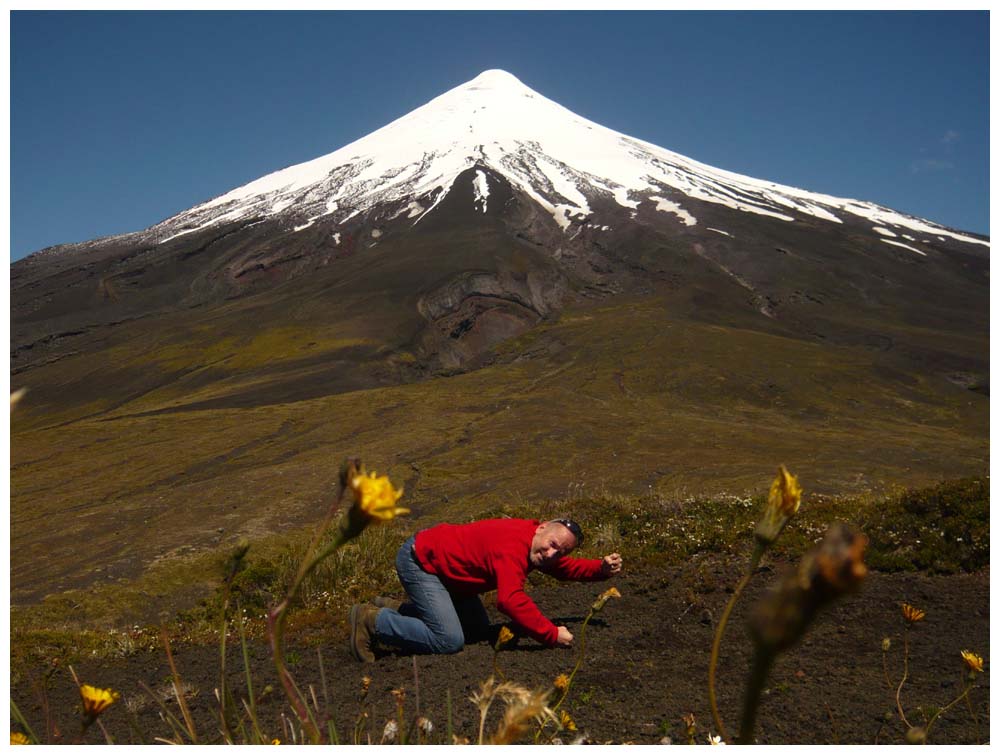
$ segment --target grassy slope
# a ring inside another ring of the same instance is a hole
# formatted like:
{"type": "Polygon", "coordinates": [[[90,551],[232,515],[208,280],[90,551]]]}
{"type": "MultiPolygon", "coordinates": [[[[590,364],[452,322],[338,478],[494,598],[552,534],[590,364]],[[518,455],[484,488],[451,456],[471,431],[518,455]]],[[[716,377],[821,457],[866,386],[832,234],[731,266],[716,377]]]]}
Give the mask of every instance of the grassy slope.
{"type": "MultiPolygon", "coordinates": [[[[315,521],[329,497],[340,460],[356,454],[405,485],[417,522],[475,513],[511,500],[531,502],[591,490],[679,499],[688,495],[762,490],[779,461],[799,473],[808,490],[831,493],[865,490],[896,482],[920,484],[957,476],[986,474],[988,398],[930,378],[898,373],[878,350],[831,347],[751,330],[681,319],[670,293],[569,310],[501,347],[494,365],[465,374],[268,405],[243,400],[251,383],[296,380],[321,392],[351,383],[346,361],[326,372],[316,366],[344,349],[367,349],[362,384],[378,384],[378,376],[413,361],[407,345],[413,334],[392,331],[392,313],[405,307],[373,306],[383,320],[375,326],[349,320],[333,333],[306,317],[295,326],[248,316],[248,330],[235,335],[232,352],[206,341],[205,352],[171,350],[176,334],[149,335],[88,358],[94,369],[137,374],[148,389],[111,408],[98,396],[82,398],[64,419],[92,416],[60,426],[49,412],[43,428],[29,403],[14,419],[12,438],[12,597],[16,603],[52,592],[136,576],[150,565],[230,543],[244,535],[253,539],[315,521]],[[395,334],[377,341],[374,332],[395,334]]],[[[199,324],[192,319],[185,336],[197,335],[199,324]]]]}

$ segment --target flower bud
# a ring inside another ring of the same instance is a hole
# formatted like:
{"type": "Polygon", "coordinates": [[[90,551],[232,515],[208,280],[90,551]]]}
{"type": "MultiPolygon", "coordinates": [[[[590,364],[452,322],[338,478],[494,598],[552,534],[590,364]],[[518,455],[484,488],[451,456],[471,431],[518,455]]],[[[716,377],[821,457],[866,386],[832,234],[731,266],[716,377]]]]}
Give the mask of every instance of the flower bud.
{"type": "Polygon", "coordinates": [[[503,626],[500,630],[494,648],[498,652],[500,648],[514,639],[514,634],[507,626],[503,626]]]}
{"type": "Polygon", "coordinates": [[[593,604],[591,609],[594,613],[601,611],[610,598],[621,598],[621,594],[616,587],[612,587],[603,592],[593,604]]]}
{"type": "Polygon", "coordinates": [[[768,501],[755,531],[755,536],[759,543],[766,546],[774,542],[790,519],[799,509],[802,491],[795,476],[789,473],[783,465],[779,467],[778,473],[770,488],[768,501]]]}

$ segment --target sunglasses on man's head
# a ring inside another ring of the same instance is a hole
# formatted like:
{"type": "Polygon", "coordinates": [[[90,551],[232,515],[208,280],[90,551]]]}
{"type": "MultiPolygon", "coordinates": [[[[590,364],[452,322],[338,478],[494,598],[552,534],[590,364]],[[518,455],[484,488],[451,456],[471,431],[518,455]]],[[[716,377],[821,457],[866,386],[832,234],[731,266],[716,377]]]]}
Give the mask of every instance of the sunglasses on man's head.
{"type": "Polygon", "coordinates": [[[576,545],[580,547],[583,543],[584,537],[581,527],[575,521],[568,519],[555,519],[554,521],[561,524],[570,530],[576,539],[576,545]]]}

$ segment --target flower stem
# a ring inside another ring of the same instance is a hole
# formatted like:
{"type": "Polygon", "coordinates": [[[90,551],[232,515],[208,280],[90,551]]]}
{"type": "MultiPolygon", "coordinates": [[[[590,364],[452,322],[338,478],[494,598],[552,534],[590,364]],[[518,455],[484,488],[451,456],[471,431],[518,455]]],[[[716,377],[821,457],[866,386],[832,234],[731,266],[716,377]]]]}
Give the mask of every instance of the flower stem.
{"type": "Polygon", "coordinates": [[[905,716],[901,703],[901,691],[908,676],[908,626],[904,630],[903,641],[904,639],[904,659],[903,674],[896,691],[896,695],[897,709],[901,719],[907,728],[913,728],[905,716]]]}
{"type": "Polygon", "coordinates": [[[739,735],[736,741],[737,744],[752,744],[757,714],[764,687],[771,667],[776,657],[776,653],[769,649],[761,648],[756,651],[753,660],[744,702],[743,715],[739,735]]]}
{"type": "Polygon", "coordinates": [[[933,715],[925,727],[925,733],[929,736],[931,728],[937,719],[944,713],[963,699],[968,700],[969,694],[975,685],[970,684],[966,681],[963,681],[963,690],[957,697],[933,715]]]}
{"type": "Polygon", "coordinates": [[[591,609],[583,623],[580,634],[580,645],[577,660],[561,696],[552,708],[553,712],[557,711],[560,706],[565,700],[571,687],[574,678],[582,663],[585,651],[586,633],[587,625],[594,615],[593,609],[591,609]]]}
{"type": "Polygon", "coordinates": [[[301,563],[298,571],[283,599],[269,611],[267,622],[273,657],[281,684],[300,721],[314,743],[319,743],[321,734],[308,710],[308,703],[297,689],[292,678],[285,665],[283,645],[287,612],[306,577],[327,557],[348,541],[343,528],[339,529],[332,542],[318,554],[313,555],[323,534],[328,528],[344,497],[346,486],[342,486],[336,501],[330,506],[323,520],[316,530],[301,563]]]}
{"type": "Polygon", "coordinates": [[[715,676],[722,639],[731,613],[736,602],[757,568],[764,551],[764,546],[758,542],[752,555],[748,569],[737,585],[720,618],[713,642],[710,659],[709,668],[708,689],[711,712],[717,729],[724,742],[729,738],[718,709],[715,687],[715,676]]]}

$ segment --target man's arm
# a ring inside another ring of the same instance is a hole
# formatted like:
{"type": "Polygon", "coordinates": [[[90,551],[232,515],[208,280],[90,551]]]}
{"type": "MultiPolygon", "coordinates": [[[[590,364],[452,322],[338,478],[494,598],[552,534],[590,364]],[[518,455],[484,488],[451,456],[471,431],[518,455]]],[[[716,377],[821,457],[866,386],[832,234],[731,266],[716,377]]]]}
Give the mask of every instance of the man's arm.
{"type": "Polygon", "coordinates": [[[548,646],[561,645],[569,645],[572,641],[572,636],[565,627],[558,627],[546,617],[542,613],[524,590],[524,581],[527,573],[508,560],[500,560],[495,565],[497,581],[497,609],[509,617],[517,627],[529,636],[548,646]]]}
{"type": "Polygon", "coordinates": [[[622,557],[617,553],[612,553],[600,559],[585,559],[564,557],[541,569],[544,572],[561,580],[584,581],[601,581],[620,573],[622,568],[622,557]]]}

